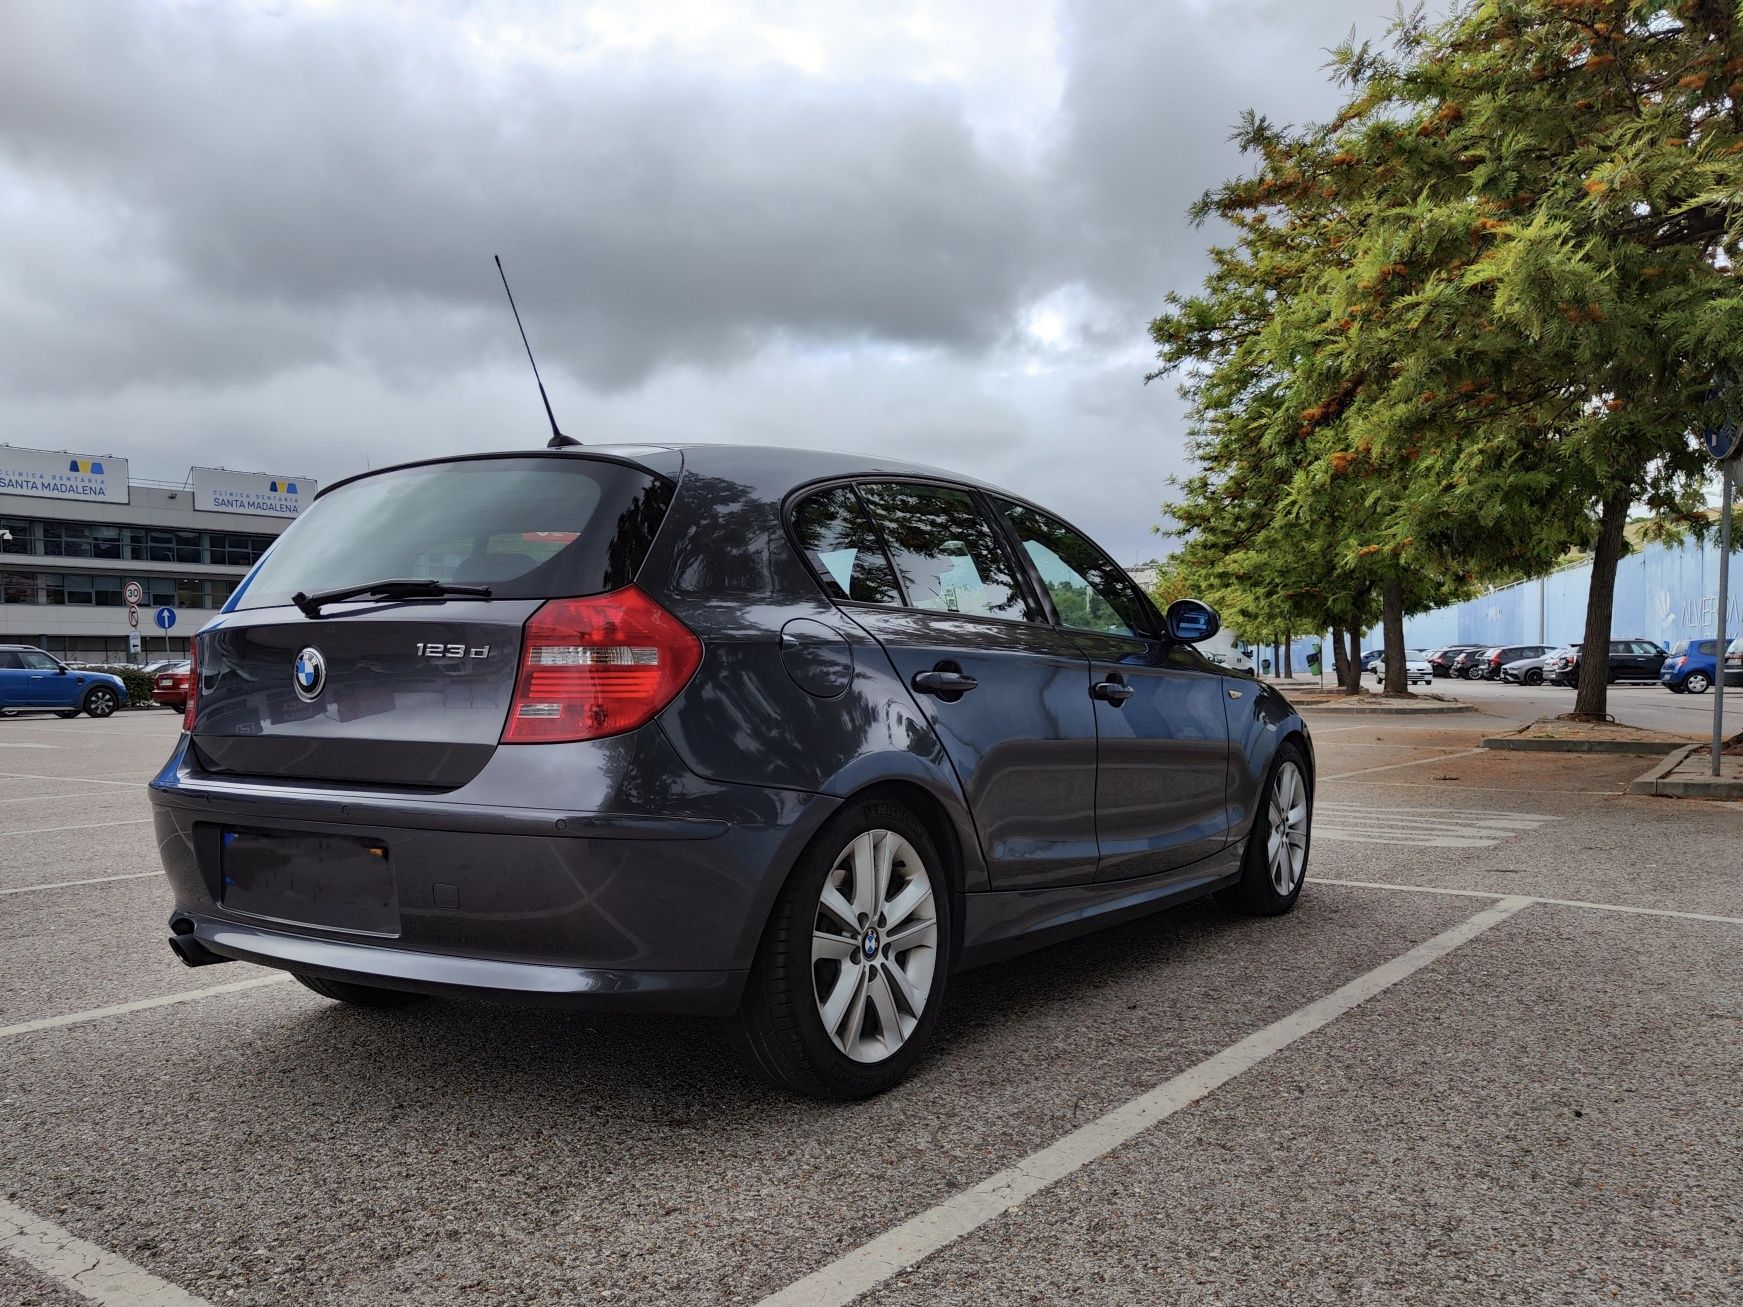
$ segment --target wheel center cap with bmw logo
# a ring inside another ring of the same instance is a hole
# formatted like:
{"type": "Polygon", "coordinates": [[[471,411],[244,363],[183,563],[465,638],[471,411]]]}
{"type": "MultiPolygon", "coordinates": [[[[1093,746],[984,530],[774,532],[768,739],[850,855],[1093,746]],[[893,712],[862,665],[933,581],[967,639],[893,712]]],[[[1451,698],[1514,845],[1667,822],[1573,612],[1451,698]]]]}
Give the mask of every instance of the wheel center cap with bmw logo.
{"type": "Polygon", "coordinates": [[[867,929],[862,939],[861,945],[863,954],[867,961],[873,960],[877,957],[880,945],[880,938],[876,927],[867,929]]]}
{"type": "Polygon", "coordinates": [[[301,650],[293,665],[293,687],[299,698],[307,702],[312,702],[318,698],[324,688],[327,672],[325,661],[319,650],[311,646],[301,650]]]}

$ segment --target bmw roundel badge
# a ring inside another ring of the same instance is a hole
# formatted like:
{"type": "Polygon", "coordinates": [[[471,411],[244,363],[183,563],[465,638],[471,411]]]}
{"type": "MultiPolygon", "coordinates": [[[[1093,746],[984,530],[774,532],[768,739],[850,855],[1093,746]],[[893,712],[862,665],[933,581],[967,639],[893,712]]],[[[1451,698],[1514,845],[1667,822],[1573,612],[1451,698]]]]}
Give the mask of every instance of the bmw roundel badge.
{"type": "Polygon", "coordinates": [[[293,665],[293,687],[299,698],[307,702],[312,702],[318,698],[324,688],[327,672],[323,655],[313,646],[302,648],[293,665]]]}

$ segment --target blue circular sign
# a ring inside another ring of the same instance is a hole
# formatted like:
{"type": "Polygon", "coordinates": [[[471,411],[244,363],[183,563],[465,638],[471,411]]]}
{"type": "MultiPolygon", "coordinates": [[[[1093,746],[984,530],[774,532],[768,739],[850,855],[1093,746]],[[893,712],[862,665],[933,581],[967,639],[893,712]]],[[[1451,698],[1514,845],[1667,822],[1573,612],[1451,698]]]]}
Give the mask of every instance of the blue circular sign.
{"type": "Polygon", "coordinates": [[[165,606],[157,609],[154,615],[154,620],[157,627],[167,631],[175,625],[176,619],[176,614],[173,608],[165,606]]]}
{"type": "Polygon", "coordinates": [[[1711,457],[1719,461],[1724,461],[1736,455],[1743,444],[1743,426],[1735,422],[1706,428],[1703,433],[1704,444],[1711,457]]]}

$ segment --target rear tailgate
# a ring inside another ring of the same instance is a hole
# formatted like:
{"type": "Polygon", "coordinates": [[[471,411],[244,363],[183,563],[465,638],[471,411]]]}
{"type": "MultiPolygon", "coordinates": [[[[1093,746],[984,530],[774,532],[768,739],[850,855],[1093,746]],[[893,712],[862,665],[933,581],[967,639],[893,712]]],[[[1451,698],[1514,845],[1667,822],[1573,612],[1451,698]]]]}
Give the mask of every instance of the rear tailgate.
{"type": "Polygon", "coordinates": [[[461,786],[481,770],[499,740],[515,686],[523,621],[540,606],[538,600],[448,601],[443,603],[338,605],[316,620],[293,608],[234,613],[200,636],[200,694],[194,743],[197,757],[210,770],[268,777],[290,777],[435,788],[461,786]],[[324,671],[318,695],[299,693],[295,666],[306,650],[324,671]]]}
{"type": "Polygon", "coordinates": [[[438,460],[370,474],[331,486],[280,538],[239,589],[225,612],[196,637],[193,748],[195,759],[210,771],[257,777],[439,789],[458,788],[480,772],[498,744],[514,697],[525,623],[547,600],[601,594],[631,584],[670,503],[672,484],[662,473],[623,459],[568,452],[438,460]],[[488,597],[364,598],[314,604],[307,597],[388,580],[409,579],[488,589],[488,597]]]}

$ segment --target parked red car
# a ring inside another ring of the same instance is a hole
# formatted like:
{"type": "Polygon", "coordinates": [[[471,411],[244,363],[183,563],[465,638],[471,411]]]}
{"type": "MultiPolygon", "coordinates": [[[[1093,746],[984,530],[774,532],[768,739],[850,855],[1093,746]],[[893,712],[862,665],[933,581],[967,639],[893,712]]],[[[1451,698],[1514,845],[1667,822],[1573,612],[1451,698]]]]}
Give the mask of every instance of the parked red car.
{"type": "Polygon", "coordinates": [[[153,675],[151,695],[153,702],[180,712],[184,712],[189,694],[190,664],[186,661],[162,668],[153,675]]]}

